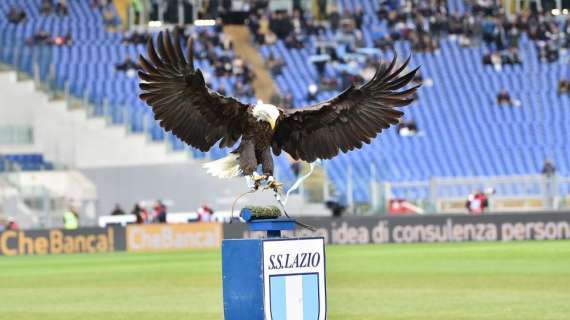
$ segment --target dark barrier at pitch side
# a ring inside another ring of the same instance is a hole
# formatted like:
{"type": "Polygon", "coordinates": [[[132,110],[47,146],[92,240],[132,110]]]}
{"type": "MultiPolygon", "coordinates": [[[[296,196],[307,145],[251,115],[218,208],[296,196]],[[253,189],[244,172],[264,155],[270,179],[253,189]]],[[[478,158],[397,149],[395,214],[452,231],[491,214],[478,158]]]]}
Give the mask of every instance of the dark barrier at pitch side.
{"type": "MultiPolygon", "coordinates": [[[[545,240],[570,239],[570,212],[551,212],[543,213],[491,214],[476,216],[440,215],[432,216],[380,217],[307,218],[303,218],[302,221],[317,228],[315,232],[304,229],[300,229],[290,232],[284,232],[285,237],[323,236],[327,244],[403,243],[428,242],[500,241],[545,240]]],[[[262,237],[264,233],[247,231],[243,224],[234,223],[224,226],[224,238],[228,239],[237,238],[257,238],[262,237]]]]}
{"type": "Polygon", "coordinates": [[[121,251],[126,251],[126,242],[125,229],[120,227],[111,227],[107,228],[84,228],[73,230],[54,229],[44,230],[28,230],[6,231],[0,233],[0,256],[34,255],[57,254],[86,253],[91,253],[121,251]]]}

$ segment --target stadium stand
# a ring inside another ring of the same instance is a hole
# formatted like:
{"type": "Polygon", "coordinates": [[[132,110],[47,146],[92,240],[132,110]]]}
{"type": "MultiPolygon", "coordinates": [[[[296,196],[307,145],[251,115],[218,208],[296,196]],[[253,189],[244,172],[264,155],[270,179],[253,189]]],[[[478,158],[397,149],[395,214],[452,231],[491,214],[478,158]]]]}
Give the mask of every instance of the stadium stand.
{"type": "MultiPolygon", "coordinates": [[[[355,202],[370,200],[370,178],[385,181],[419,181],[437,177],[519,175],[538,173],[545,158],[553,159],[560,174],[568,175],[570,170],[567,141],[570,137],[569,97],[556,92],[557,80],[569,76],[564,54],[552,63],[541,62],[536,44],[526,34],[522,34],[518,46],[522,65],[504,66],[500,72],[481,63],[490,49],[486,46],[462,48],[456,36],[442,36],[434,53],[414,52],[411,65],[421,65],[424,79],[429,79],[433,86],[424,86],[419,93],[419,100],[406,110],[408,119],[413,119],[419,127],[419,133],[409,137],[400,136],[396,129],[390,129],[361,151],[347,154],[325,164],[329,178],[333,181],[336,191],[345,202],[349,189],[353,190],[355,202]],[[495,102],[496,93],[505,88],[521,106],[499,107],[495,102]]],[[[146,133],[155,141],[168,140],[176,151],[184,149],[182,142],[163,131],[153,119],[151,111],[137,97],[137,79],[128,73],[117,72],[115,67],[127,57],[134,58],[145,49],[143,44],[124,44],[122,34],[107,31],[101,10],[91,8],[88,1],[71,1],[69,17],[43,16],[38,12],[39,1],[29,0],[22,1],[9,0],[0,2],[0,9],[6,13],[11,6],[18,5],[26,11],[29,20],[18,24],[10,24],[4,16],[0,17],[2,50],[1,59],[33,75],[34,61],[39,61],[39,77],[52,81],[54,87],[91,102],[94,115],[111,117],[113,123],[128,123],[131,132],[146,133]],[[42,29],[53,35],[71,34],[73,41],[69,46],[27,46],[24,42],[42,29]]],[[[374,48],[374,42],[391,33],[390,25],[375,14],[381,8],[377,1],[341,0],[338,12],[355,12],[360,6],[363,10],[362,46],[353,51],[328,26],[321,35],[311,35],[302,40],[303,49],[290,48],[286,41],[279,40],[273,45],[261,45],[260,50],[264,58],[279,57],[285,62],[282,73],[274,78],[282,95],[292,94],[294,107],[335,96],[341,90],[321,90],[312,102],[307,99],[309,85],[319,83],[318,70],[312,62],[319,42],[336,41],[335,55],[354,59],[350,64],[328,63],[324,71],[325,78],[341,79],[347,74],[359,75],[367,61],[361,57],[390,58],[393,54],[374,48]]],[[[218,77],[213,64],[203,57],[196,64],[206,73],[213,89],[224,88],[227,94],[235,94],[236,76],[218,77]]],[[[448,2],[449,12],[468,13],[473,9],[459,0],[452,0],[448,2]]],[[[293,176],[285,157],[280,157],[277,162],[283,180],[291,180],[293,176]]],[[[403,58],[412,52],[409,41],[394,41],[395,51],[403,58]]],[[[195,150],[189,150],[195,158],[223,156],[227,151],[217,149],[206,155],[195,150]]],[[[406,193],[407,198],[426,197],[426,188],[418,188],[415,193],[406,193]]],[[[217,57],[234,54],[218,45],[213,48],[217,57]]],[[[218,30],[203,28],[204,34],[215,34],[218,30]]],[[[205,44],[198,41],[196,51],[203,51],[205,44]]],[[[256,98],[241,96],[241,100],[253,102],[256,98]]]]}
{"type": "MultiPolygon", "coordinates": [[[[138,55],[146,50],[144,42],[134,43],[127,41],[134,33],[125,34],[107,31],[101,10],[91,6],[89,1],[76,1],[69,3],[70,15],[65,17],[53,15],[43,16],[39,11],[39,0],[15,1],[11,0],[0,3],[0,11],[7,12],[14,6],[20,7],[27,13],[28,19],[24,22],[17,24],[8,23],[5,16],[0,17],[2,50],[0,54],[2,61],[17,67],[30,75],[34,75],[34,63],[38,65],[40,80],[50,82],[52,89],[69,92],[73,96],[89,102],[93,107],[91,116],[104,116],[110,119],[111,124],[127,124],[130,132],[147,134],[154,141],[167,140],[173,150],[186,150],[184,143],[171,134],[164,132],[153,118],[151,110],[138,99],[138,79],[134,70],[130,72],[120,72],[116,68],[128,58],[136,62],[138,55]],[[70,34],[72,40],[68,45],[42,44],[30,45],[29,40],[41,31],[45,32],[51,37],[70,34]]],[[[224,35],[214,27],[203,27],[196,30],[201,41],[195,41],[196,64],[204,73],[212,88],[219,90],[223,87],[227,94],[238,96],[243,101],[252,103],[256,101],[254,96],[239,96],[235,85],[241,80],[236,75],[224,73],[221,77],[213,62],[218,60],[224,62],[221,68],[229,68],[236,55],[230,50],[223,50],[221,39],[224,35]],[[211,40],[212,46],[205,41],[211,40]]],[[[207,157],[216,159],[225,155],[228,151],[214,147],[208,154],[189,148],[190,155],[198,159],[207,157]]],[[[279,171],[284,180],[291,176],[286,159],[282,157],[277,160],[283,169],[279,171]]],[[[107,7],[116,15],[113,4],[107,7]]]]}
{"type": "MultiPolygon", "coordinates": [[[[439,42],[440,49],[432,53],[414,51],[411,66],[421,65],[423,79],[430,79],[434,86],[424,85],[419,92],[419,100],[406,109],[406,118],[411,118],[419,125],[420,133],[411,137],[401,137],[395,128],[390,129],[361,151],[349,153],[326,163],[327,172],[341,194],[347,194],[349,172],[352,177],[355,201],[366,201],[370,198],[369,177],[373,176],[384,181],[420,181],[435,177],[492,176],[535,174],[539,172],[545,158],[553,159],[560,174],[567,175],[570,170],[567,141],[570,137],[569,96],[556,94],[558,80],[569,76],[566,55],[549,64],[539,61],[536,43],[525,34],[521,34],[519,48],[522,65],[503,66],[501,72],[481,63],[489,48],[485,46],[462,48],[456,36],[443,36],[439,42]],[[494,97],[502,89],[507,89],[519,102],[520,106],[498,107],[494,97]]],[[[347,51],[360,52],[376,57],[391,58],[392,53],[374,49],[374,42],[392,32],[385,20],[380,22],[376,14],[380,7],[377,1],[343,0],[337,10],[350,16],[359,8],[364,9],[362,37],[364,43],[361,49],[342,44],[342,37],[328,28],[320,36],[308,35],[303,48],[293,48],[284,40],[278,40],[275,44],[260,46],[264,57],[280,57],[285,63],[282,74],[274,76],[282,95],[292,93],[296,107],[313,103],[307,99],[309,85],[319,83],[319,73],[312,61],[318,52],[318,42],[335,44],[335,54],[351,63],[327,63],[323,77],[330,79],[341,78],[344,71],[358,76],[366,63],[347,51]]],[[[408,56],[411,50],[409,41],[394,41],[395,50],[401,58],[408,56]]],[[[467,12],[462,0],[449,1],[450,12],[467,12]]],[[[406,193],[407,198],[426,198],[427,188],[418,188],[415,193],[406,193]]],[[[319,92],[316,100],[323,100],[338,94],[339,89],[319,92]]],[[[466,195],[469,191],[458,189],[456,196],[466,195]]]]}
{"type": "Polygon", "coordinates": [[[44,160],[43,155],[39,154],[6,154],[4,155],[0,155],[0,172],[11,169],[26,171],[51,170],[54,168],[53,164],[44,160]]]}
{"type": "MultiPolygon", "coordinates": [[[[38,1],[6,1],[1,4],[4,12],[11,6],[17,4],[24,7],[25,11],[31,14],[28,22],[16,25],[3,21],[3,39],[8,47],[17,48],[13,50],[5,50],[3,60],[15,64],[29,74],[33,74],[33,60],[40,61],[40,75],[43,80],[48,74],[49,68],[55,68],[54,84],[58,90],[68,89],[71,94],[77,97],[86,97],[94,106],[94,116],[110,115],[113,123],[130,123],[132,132],[143,132],[148,125],[148,132],[153,140],[164,140],[165,134],[152,119],[150,109],[146,108],[138,99],[138,79],[130,73],[117,72],[115,67],[129,57],[136,61],[138,54],[145,50],[144,44],[122,44],[123,34],[106,31],[99,10],[91,8],[88,1],[79,1],[70,3],[70,17],[44,16],[38,14],[38,1]],[[53,36],[71,33],[74,42],[68,46],[24,46],[24,42],[41,29],[53,36]]],[[[213,87],[217,89],[224,84],[229,94],[233,94],[232,89],[236,81],[235,77],[221,78],[209,77],[213,87]]],[[[196,63],[208,75],[213,74],[213,67],[204,58],[196,63]]],[[[183,149],[182,143],[169,136],[168,139],[172,139],[174,149],[183,149]]],[[[198,42],[195,50],[198,52],[204,49],[198,42]]],[[[215,47],[216,52],[222,52],[221,47],[215,47]]],[[[213,34],[213,29],[204,31],[213,34]]],[[[231,52],[223,54],[231,56],[231,52]]]]}

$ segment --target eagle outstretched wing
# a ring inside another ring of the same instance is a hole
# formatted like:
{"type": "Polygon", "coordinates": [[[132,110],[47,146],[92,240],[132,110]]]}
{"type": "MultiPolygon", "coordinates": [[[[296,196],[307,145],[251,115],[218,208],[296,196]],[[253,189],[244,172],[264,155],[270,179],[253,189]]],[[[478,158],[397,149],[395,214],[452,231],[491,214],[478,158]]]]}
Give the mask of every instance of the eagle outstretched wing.
{"type": "Polygon", "coordinates": [[[172,40],[170,34],[167,30],[158,35],[156,51],[152,39],[148,40],[148,59],[141,55],[140,62],[143,70],[139,71],[140,85],[142,93],[139,97],[152,107],[156,119],[166,131],[172,131],[174,135],[190,145],[202,151],[208,151],[217,141],[221,140],[220,147],[230,146],[237,142],[243,133],[246,124],[249,105],[244,104],[230,97],[223,96],[207,87],[202,72],[193,66],[193,52],[192,39],[188,43],[188,61],[184,56],[177,33],[172,40]]]}
{"type": "Polygon", "coordinates": [[[370,81],[358,88],[351,86],[339,95],[327,101],[311,106],[299,109],[287,110],[282,110],[281,118],[277,123],[276,131],[273,138],[272,147],[274,154],[279,155],[282,150],[288,153],[296,160],[300,159],[310,162],[320,159],[329,159],[337,155],[340,151],[345,152],[362,147],[362,143],[368,143],[384,129],[388,128],[392,124],[397,124],[403,113],[393,108],[409,105],[413,100],[411,97],[419,86],[415,86],[406,90],[396,91],[406,86],[413,78],[419,67],[404,75],[401,75],[409,63],[410,57],[399,67],[395,69],[397,57],[388,66],[384,64],[378,68],[374,76],[370,81]]]}

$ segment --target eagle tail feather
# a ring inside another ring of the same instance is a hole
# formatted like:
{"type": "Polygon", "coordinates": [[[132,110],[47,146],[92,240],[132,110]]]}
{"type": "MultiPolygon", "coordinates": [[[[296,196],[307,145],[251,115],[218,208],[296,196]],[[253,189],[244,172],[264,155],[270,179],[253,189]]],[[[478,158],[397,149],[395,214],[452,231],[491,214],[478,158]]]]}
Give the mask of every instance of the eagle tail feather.
{"type": "Polygon", "coordinates": [[[239,153],[231,153],[225,157],[203,164],[203,168],[205,168],[208,174],[219,178],[226,179],[232,178],[240,176],[242,172],[239,165],[239,153]]]}

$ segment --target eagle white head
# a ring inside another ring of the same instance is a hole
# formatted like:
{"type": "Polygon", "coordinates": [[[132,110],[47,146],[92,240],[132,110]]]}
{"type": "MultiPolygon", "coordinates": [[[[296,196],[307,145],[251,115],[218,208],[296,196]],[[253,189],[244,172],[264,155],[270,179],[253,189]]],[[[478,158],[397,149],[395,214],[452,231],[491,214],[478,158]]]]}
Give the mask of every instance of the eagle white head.
{"type": "Polygon", "coordinates": [[[268,122],[271,126],[272,130],[275,128],[276,122],[280,114],[279,110],[276,106],[269,104],[264,104],[260,99],[253,109],[253,116],[259,121],[263,121],[268,122]]]}

